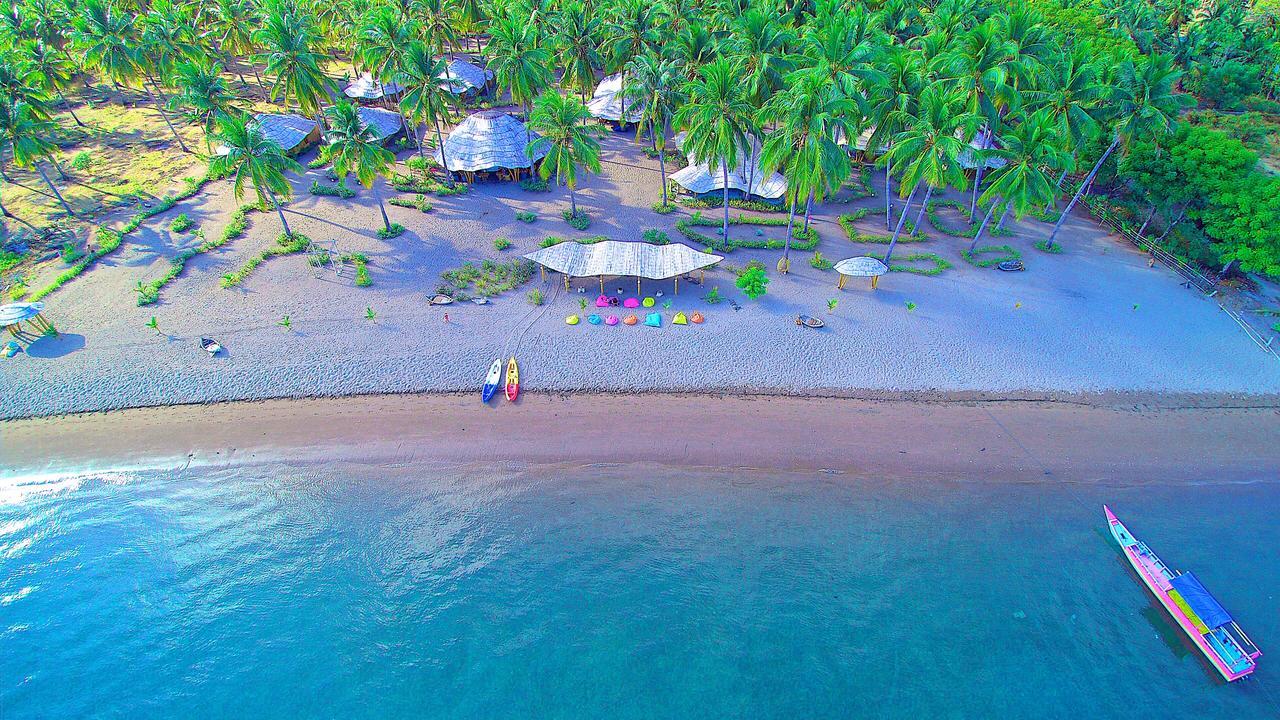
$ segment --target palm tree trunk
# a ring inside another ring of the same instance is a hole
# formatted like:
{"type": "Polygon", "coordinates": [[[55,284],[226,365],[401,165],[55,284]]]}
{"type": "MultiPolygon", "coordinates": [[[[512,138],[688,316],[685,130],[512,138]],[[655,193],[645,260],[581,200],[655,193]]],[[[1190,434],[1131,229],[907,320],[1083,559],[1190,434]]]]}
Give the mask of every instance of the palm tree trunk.
{"type": "Polygon", "coordinates": [[[74,110],[74,108],[71,104],[65,97],[63,93],[59,90],[57,96],[59,100],[67,109],[77,126],[81,127],[85,127],[85,124],[79,119],[74,110]]]}
{"type": "Polygon", "coordinates": [[[726,248],[728,247],[729,233],[729,193],[727,162],[722,162],[722,177],[723,185],[722,189],[723,211],[723,229],[722,236],[726,248]]]}
{"type": "Polygon", "coordinates": [[[924,216],[934,188],[930,185],[929,185],[919,211],[916,219],[914,222],[912,230],[913,233],[919,233],[924,216]]]}
{"type": "Polygon", "coordinates": [[[1002,230],[1010,212],[1011,208],[1011,204],[1006,203],[996,227],[997,232],[1002,230]]]}
{"type": "Polygon", "coordinates": [[[1063,169],[1060,174],[1055,186],[1055,190],[1054,197],[1045,205],[1044,212],[1047,213],[1056,206],[1056,198],[1058,193],[1060,193],[1062,185],[1067,175],[1067,170],[1063,169]]]}
{"type": "Polygon", "coordinates": [[[1062,213],[1055,225],[1046,243],[1047,248],[1052,249],[1057,235],[1066,219],[1089,185],[1093,180],[1105,162],[1120,143],[1121,139],[1118,133],[1114,140],[1097,162],[1074,195],[1062,213]]]}
{"type": "Polygon", "coordinates": [[[907,212],[918,189],[921,183],[918,180],[908,196],[892,236],[884,258],[885,265],[889,267],[892,254],[906,218],[907,212]]]}
{"type": "Polygon", "coordinates": [[[391,224],[387,214],[381,192],[380,192],[373,188],[373,193],[377,201],[382,218],[384,222],[384,227],[389,234],[391,230],[391,224]]]}
{"type": "Polygon", "coordinates": [[[47,156],[50,162],[55,168],[59,175],[60,179],[66,181],[68,177],[63,168],[54,155],[51,154],[47,156]]]}
{"type": "Polygon", "coordinates": [[[1163,241],[1172,231],[1184,219],[1186,211],[1186,206],[1184,205],[1176,219],[1161,235],[1157,240],[1157,242],[1163,241]]]}
{"type": "Polygon", "coordinates": [[[273,205],[277,212],[283,227],[284,232],[286,236],[291,236],[292,232],[283,213],[281,204],[277,199],[274,193],[268,189],[267,193],[273,205]]]}
{"type": "Polygon", "coordinates": [[[660,175],[662,187],[662,203],[665,207],[668,203],[667,184],[665,168],[665,135],[664,133],[662,145],[658,149],[660,168],[660,175]]]}
{"type": "Polygon", "coordinates": [[[1150,213],[1136,233],[1140,238],[1154,217],[1157,211],[1156,205],[1153,205],[1150,213]]]}
{"type": "Polygon", "coordinates": [[[21,223],[29,228],[34,232],[39,232],[37,227],[29,222],[11,213],[3,204],[2,198],[0,200],[0,216],[6,217],[21,223]]]}
{"type": "Polygon", "coordinates": [[[435,124],[437,139],[437,144],[440,151],[442,164],[445,170],[448,183],[451,188],[454,184],[454,178],[448,165],[440,122],[438,117],[435,117],[435,124]]]}
{"type": "Polygon", "coordinates": [[[576,195],[574,189],[570,186],[569,191],[571,202],[571,218],[577,218],[576,199],[576,195]]]}
{"type": "MultiPolygon", "coordinates": [[[[971,196],[970,213],[970,218],[975,217],[977,210],[977,204],[978,192],[981,184],[986,162],[984,157],[978,156],[976,158],[975,181],[971,196]]],[[[991,129],[989,125],[982,134],[979,146],[979,151],[985,151],[990,141],[991,129]]]]}
{"type": "MultiPolygon", "coordinates": [[[[185,153],[191,153],[170,121],[165,111],[161,102],[156,97],[149,88],[147,92],[149,96],[155,104],[165,123],[171,131],[175,138],[176,138],[181,149],[185,153]]],[[[158,86],[152,80],[152,86],[159,90],[158,86]]],[[[146,87],[145,81],[143,86],[146,87]]]]}
{"type": "Polygon", "coordinates": [[[989,208],[984,218],[977,231],[969,248],[970,253],[974,252],[991,218],[997,203],[993,202],[989,208]]]}
{"type": "Polygon", "coordinates": [[[803,227],[804,231],[808,233],[810,222],[812,205],[814,201],[814,192],[810,191],[808,195],[806,203],[803,227]]]}
{"type": "Polygon", "coordinates": [[[37,161],[34,166],[40,176],[53,193],[69,215],[74,217],[75,213],[71,208],[65,199],[48,177],[44,170],[37,161]]]}
{"type": "Polygon", "coordinates": [[[892,219],[892,197],[890,179],[891,181],[891,160],[886,159],[886,166],[885,170],[886,174],[885,185],[886,228],[887,230],[891,229],[892,219]]]}
{"type": "Polygon", "coordinates": [[[796,197],[793,193],[790,203],[786,233],[784,240],[784,251],[782,267],[786,268],[783,272],[789,271],[789,254],[796,211],[796,197]]]}

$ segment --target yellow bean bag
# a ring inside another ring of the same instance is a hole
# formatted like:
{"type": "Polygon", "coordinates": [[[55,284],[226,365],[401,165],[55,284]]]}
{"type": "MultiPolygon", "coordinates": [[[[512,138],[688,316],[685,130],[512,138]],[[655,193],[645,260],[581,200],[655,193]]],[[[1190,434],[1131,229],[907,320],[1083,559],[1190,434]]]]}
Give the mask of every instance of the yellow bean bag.
{"type": "Polygon", "coordinates": [[[579,324],[580,320],[579,315],[574,314],[567,316],[565,322],[569,325],[575,325],[579,324]]]}

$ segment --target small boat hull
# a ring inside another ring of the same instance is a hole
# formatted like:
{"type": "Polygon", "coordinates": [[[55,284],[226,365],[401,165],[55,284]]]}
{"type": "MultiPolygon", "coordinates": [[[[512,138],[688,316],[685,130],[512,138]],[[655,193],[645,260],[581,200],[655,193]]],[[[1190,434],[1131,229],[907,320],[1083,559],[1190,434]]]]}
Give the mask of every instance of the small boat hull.
{"type": "Polygon", "coordinates": [[[507,370],[505,392],[507,399],[513,403],[517,400],[519,393],[519,383],[518,366],[515,357],[512,356],[507,365],[507,370]]]}
{"type": "Polygon", "coordinates": [[[493,361],[487,374],[485,382],[482,389],[482,402],[488,403],[496,393],[501,384],[502,374],[502,362],[500,358],[493,361]]]}

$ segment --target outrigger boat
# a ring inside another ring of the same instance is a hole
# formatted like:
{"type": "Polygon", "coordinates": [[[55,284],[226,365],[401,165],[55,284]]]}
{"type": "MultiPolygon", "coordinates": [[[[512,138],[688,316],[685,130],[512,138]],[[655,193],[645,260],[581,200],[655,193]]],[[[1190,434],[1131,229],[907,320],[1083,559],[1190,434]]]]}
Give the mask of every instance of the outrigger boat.
{"type": "Polygon", "coordinates": [[[487,374],[485,382],[482,388],[482,402],[488,403],[494,395],[501,383],[502,371],[502,362],[500,358],[494,360],[487,374]]]}
{"type": "Polygon", "coordinates": [[[1260,651],[1221,605],[1204,587],[1193,573],[1176,573],[1170,570],[1146,544],[1136,539],[1104,504],[1104,511],[1112,534],[1122,548],[1127,559],[1147,587],[1224,679],[1233,682],[1254,672],[1260,651]]]}

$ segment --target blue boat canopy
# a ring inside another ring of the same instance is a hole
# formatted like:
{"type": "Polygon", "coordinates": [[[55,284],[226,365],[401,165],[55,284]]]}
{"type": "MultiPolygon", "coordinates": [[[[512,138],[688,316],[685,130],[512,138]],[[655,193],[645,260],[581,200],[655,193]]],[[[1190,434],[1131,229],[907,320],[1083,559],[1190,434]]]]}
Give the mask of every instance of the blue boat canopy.
{"type": "Polygon", "coordinates": [[[1208,628],[1217,628],[1233,621],[1231,616],[1209,592],[1191,571],[1170,579],[1171,583],[1188,605],[1204,623],[1208,628]]]}

